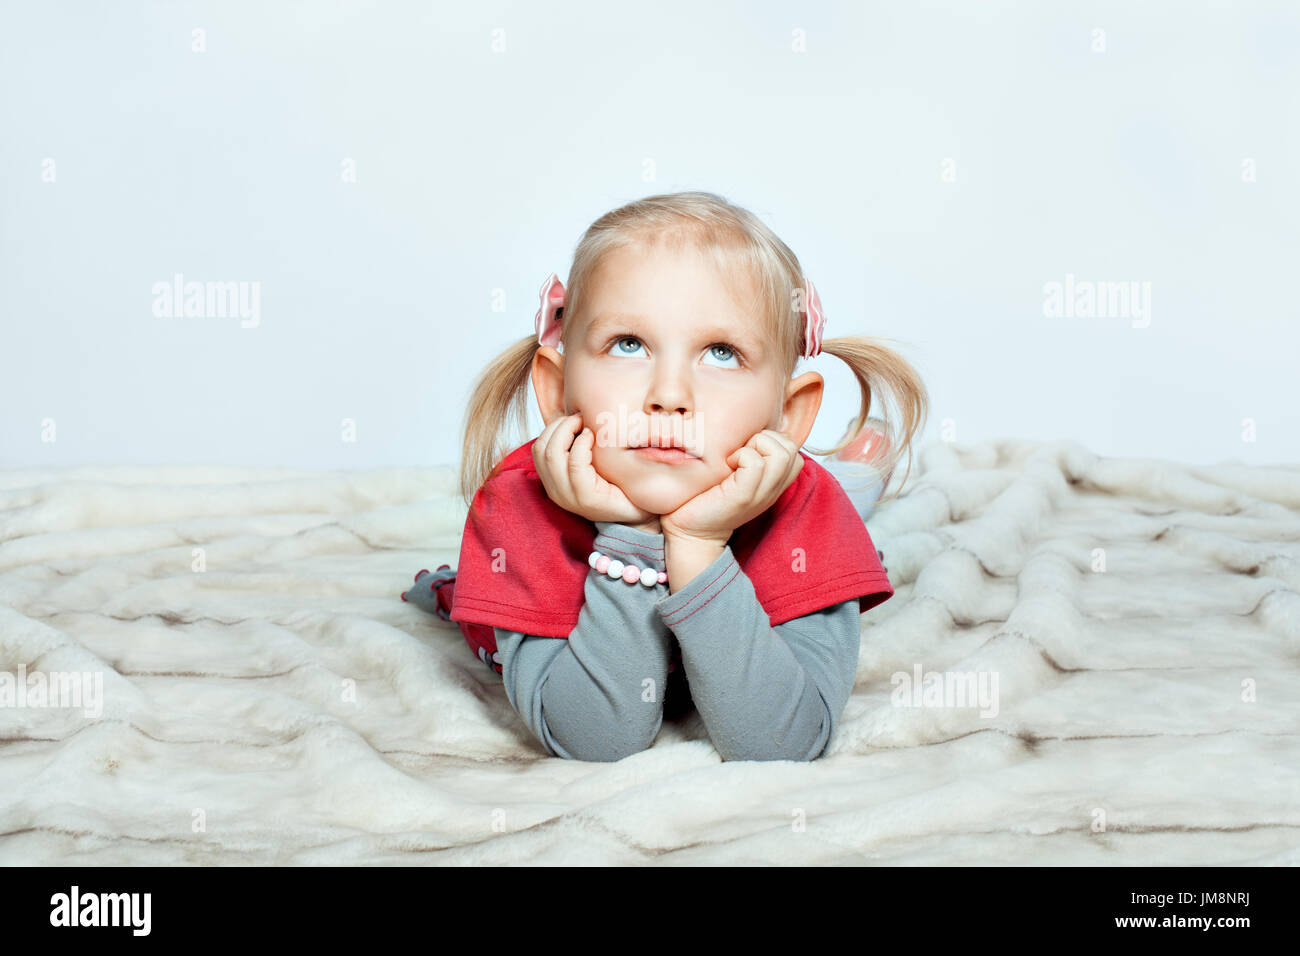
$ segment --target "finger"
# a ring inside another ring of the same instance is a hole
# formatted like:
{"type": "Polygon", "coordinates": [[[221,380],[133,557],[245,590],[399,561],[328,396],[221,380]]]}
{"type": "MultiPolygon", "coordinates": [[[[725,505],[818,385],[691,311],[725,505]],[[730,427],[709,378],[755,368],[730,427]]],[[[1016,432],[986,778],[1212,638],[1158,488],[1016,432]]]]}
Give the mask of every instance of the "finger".
{"type": "Polygon", "coordinates": [[[772,434],[775,440],[787,449],[789,460],[786,476],[781,486],[782,491],[792,483],[804,467],[804,458],[797,443],[793,439],[781,432],[776,431],[772,434]]]}
{"type": "Polygon", "coordinates": [[[571,415],[557,420],[554,428],[543,449],[542,453],[553,468],[560,469],[566,464],[568,451],[571,445],[575,434],[581,427],[581,419],[579,415],[571,415]]]}
{"type": "Polygon", "coordinates": [[[789,461],[787,469],[791,481],[802,469],[804,461],[798,444],[791,438],[782,432],[773,430],[770,434],[773,440],[784,449],[789,461]]]}
{"type": "Polygon", "coordinates": [[[733,468],[740,468],[739,461],[740,452],[748,450],[762,456],[757,444],[758,434],[750,438],[747,442],[731,454],[726,460],[729,466],[733,468]]]}
{"type": "Polygon", "coordinates": [[[744,445],[734,451],[725,459],[727,464],[733,468],[739,467],[738,462],[738,457],[740,450],[747,448],[756,450],[756,440],[761,432],[751,435],[744,445]]]}
{"type": "Polygon", "coordinates": [[[726,481],[731,482],[735,491],[751,500],[756,496],[765,472],[765,459],[759,452],[746,446],[738,449],[735,455],[737,462],[737,469],[726,481]]]}
{"type": "Polygon", "coordinates": [[[743,447],[751,448],[765,454],[770,454],[772,450],[771,441],[781,441],[778,437],[781,434],[771,429],[762,429],[750,437],[743,447]]]}
{"type": "Polygon", "coordinates": [[[577,502],[577,496],[573,479],[574,474],[572,454],[581,437],[576,437],[575,433],[580,436],[584,429],[581,416],[576,414],[566,418],[566,423],[557,432],[548,451],[553,470],[553,479],[566,501],[577,502]]]}
{"type": "MultiPolygon", "coordinates": [[[[764,429],[752,435],[742,448],[748,448],[765,453],[770,453],[771,449],[770,444],[760,449],[760,439],[773,434],[770,430],[764,429]]],[[[737,467],[735,463],[736,457],[736,452],[734,452],[726,458],[727,464],[732,467],[737,467]]]]}
{"type": "Polygon", "coordinates": [[[563,427],[572,416],[563,416],[552,419],[544,428],[533,445],[533,453],[536,462],[540,464],[545,457],[559,429],[563,427]]]}
{"type": "Polygon", "coordinates": [[[752,440],[754,450],[763,455],[765,459],[770,459],[772,466],[780,466],[778,470],[783,470],[788,465],[790,452],[789,448],[773,436],[771,432],[766,430],[755,435],[752,440]]]}
{"type": "Polygon", "coordinates": [[[545,426],[533,445],[532,450],[535,466],[541,476],[547,470],[547,462],[546,451],[556,431],[562,423],[563,419],[557,417],[545,426]]]}
{"type": "Polygon", "coordinates": [[[795,478],[802,469],[804,464],[804,459],[798,444],[789,436],[782,432],[774,430],[771,433],[773,439],[786,449],[789,457],[788,476],[787,483],[795,478]]]}
{"type": "Polygon", "coordinates": [[[755,442],[764,441],[770,445],[774,445],[783,449],[788,453],[793,454],[797,452],[797,447],[790,437],[775,429],[764,429],[754,436],[755,442]]]}
{"type": "Polygon", "coordinates": [[[594,435],[590,428],[584,427],[574,440],[568,455],[568,473],[571,481],[578,475],[593,467],[593,457],[594,435]]]}
{"type": "Polygon", "coordinates": [[[774,429],[769,429],[765,431],[771,438],[786,448],[791,455],[797,457],[798,453],[798,447],[792,438],[781,431],[774,429]]]}
{"type": "Polygon", "coordinates": [[[558,428],[560,419],[556,418],[547,424],[534,442],[532,448],[532,455],[534,462],[534,467],[548,495],[553,501],[557,495],[549,474],[549,468],[545,454],[545,450],[556,428],[558,428]]]}
{"type": "MultiPolygon", "coordinates": [[[[544,482],[553,499],[567,501],[572,500],[572,491],[568,477],[568,452],[573,440],[573,434],[581,425],[581,415],[571,415],[554,421],[548,428],[550,432],[540,452],[542,461],[538,468],[539,474],[546,473],[544,482]]],[[[542,437],[537,442],[542,445],[542,437]]]]}
{"type": "Polygon", "coordinates": [[[757,493],[761,497],[777,497],[794,480],[802,466],[802,459],[792,442],[780,433],[767,429],[755,436],[755,448],[765,457],[765,473],[757,493]]]}

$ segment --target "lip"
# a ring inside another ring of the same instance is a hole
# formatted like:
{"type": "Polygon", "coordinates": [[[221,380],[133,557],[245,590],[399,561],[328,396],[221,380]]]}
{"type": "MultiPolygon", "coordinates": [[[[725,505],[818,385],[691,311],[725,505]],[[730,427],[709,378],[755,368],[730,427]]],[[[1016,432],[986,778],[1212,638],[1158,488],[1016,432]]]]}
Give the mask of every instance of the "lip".
{"type": "Polygon", "coordinates": [[[681,448],[675,448],[652,446],[644,446],[632,449],[638,456],[648,460],[670,464],[683,464],[701,460],[699,456],[693,455],[681,448]]]}

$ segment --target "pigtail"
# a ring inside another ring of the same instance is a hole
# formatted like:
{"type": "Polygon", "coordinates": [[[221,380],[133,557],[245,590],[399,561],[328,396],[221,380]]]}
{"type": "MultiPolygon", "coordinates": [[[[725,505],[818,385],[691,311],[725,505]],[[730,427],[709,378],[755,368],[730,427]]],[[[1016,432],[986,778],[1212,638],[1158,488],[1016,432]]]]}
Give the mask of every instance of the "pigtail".
{"type": "Polygon", "coordinates": [[[828,338],[821,343],[822,352],[833,355],[845,362],[858,380],[862,396],[859,414],[845,439],[825,452],[807,449],[812,455],[831,455],[843,449],[866,423],[875,401],[879,409],[876,416],[886,421],[890,450],[881,465],[882,474],[890,474],[904,451],[908,454],[907,469],[895,493],[880,499],[881,503],[895,499],[910,475],[913,441],[921,430],[928,415],[929,398],[924,383],[915,368],[897,352],[878,343],[891,340],[858,336],[828,338]],[[891,403],[894,411],[884,410],[891,403]]]}
{"type": "Polygon", "coordinates": [[[524,336],[490,363],[477,380],[468,403],[463,421],[464,436],[460,472],[460,490],[467,508],[471,506],[475,494],[491,474],[493,470],[515,446],[501,441],[502,435],[509,434],[512,420],[519,435],[527,431],[528,386],[533,358],[539,346],[537,335],[524,336]]]}

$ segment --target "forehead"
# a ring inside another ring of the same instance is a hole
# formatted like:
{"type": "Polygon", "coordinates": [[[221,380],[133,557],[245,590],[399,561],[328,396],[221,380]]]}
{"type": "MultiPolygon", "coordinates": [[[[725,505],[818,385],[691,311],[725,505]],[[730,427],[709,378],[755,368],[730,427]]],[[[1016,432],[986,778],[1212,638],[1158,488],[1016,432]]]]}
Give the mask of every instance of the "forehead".
{"type": "MultiPolygon", "coordinates": [[[[708,322],[700,323],[693,322],[681,327],[681,334],[689,338],[712,341],[724,339],[752,352],[761,352],[763,343],[753,323],[748,323],[739,318],[718,316],[708,322]]],[[[676,334],[672,328],[648,315],[632,311],[605,310],[595,315],[588,326],[587,336],[591,339],[599,339],[606,335],[624,329],[649,337],[676,334]]]]}
{"type": "Polygon", "coordinates": [[[624,328],[652,338],[654,334],[683,334],[690,338],[725,339],[753,353],[761,351],[766,341],[761,302],[754,282],[745,271],[722,268],[685,248],[629,246],[611,251],[594,271],[582,295],[581,309],[587,316],[585,336],[594,339],[624,328]]]}

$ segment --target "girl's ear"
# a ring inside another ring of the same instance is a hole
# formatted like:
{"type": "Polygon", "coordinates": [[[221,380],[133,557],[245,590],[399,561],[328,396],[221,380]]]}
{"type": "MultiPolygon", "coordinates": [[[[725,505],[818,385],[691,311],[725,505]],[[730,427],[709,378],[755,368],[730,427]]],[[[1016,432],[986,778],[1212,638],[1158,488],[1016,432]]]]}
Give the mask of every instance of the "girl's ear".
{"type": "Polygon", "coordinates": [[[794,441],[797,447],[802,447],[812,430],[824,393],[824,380],[820,374],[810,371],[792,379],[787,387],[781,422],[778,430],[794,441]]]}
{"type": "Polygon", "coordinates": [[[549,425],[555,419],[568,413],[564,405],[564,358],[562,353],[549,346],[540,346],[534,354],[532,364],[531,379],[541,415],[545,424],[549,425]]]}

